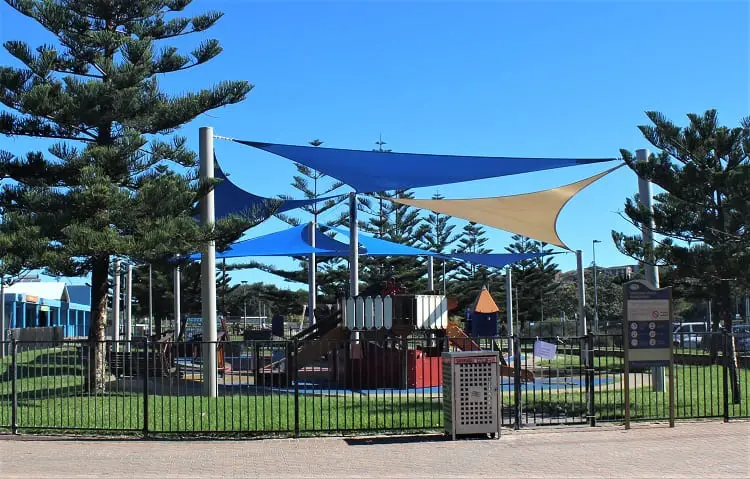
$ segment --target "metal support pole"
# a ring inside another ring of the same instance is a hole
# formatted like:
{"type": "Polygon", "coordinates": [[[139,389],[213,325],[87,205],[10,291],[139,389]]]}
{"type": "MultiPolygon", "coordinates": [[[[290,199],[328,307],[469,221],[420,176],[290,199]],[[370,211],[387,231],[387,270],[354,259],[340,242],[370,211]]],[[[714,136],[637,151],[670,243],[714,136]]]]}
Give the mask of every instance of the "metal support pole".
{"type": "Polygon", "coordinates": [[[428,291],[433,292],[434,292],[434,259],[431,255],[428,258],[428,291]]]}
{"type": "Polygon", "coordinates": [[[576,250],[577,270],[577,283],[578,305],[578,335],[582,337],[586,335],[588,330],[587,326],[585,304],[585,277],[583,263],[583,254],[581,250],[576,250]]]}
{"type": "Polygon", "coordinates": [[[577,282],[578,304],[578,335],[580,338],[580,360],[582,364],[586,364],[588,355],[587,350],[587,344],[586,337],[588,333],[585,306],[585,276],[583,258],[583,254],[581,250],[576,250],[577,268],[577,282]]]}
{"type": "MultiPolygon", "coordinates": [[[[358,233],[358,222],[357,199],[356,192],[351,192],[349,199],[349,210],[350,232],[349,236],[350,246],[350,256],[349,260],[350,276],[350,297],[355,299],[359,294],[359,256],[358,233]]],[[[350,337],[354,340],[359,340],[359,332],[352,332],[350,337]]],[[[352,342],[347,350],[355,345],[352,342]]]]}
{"type": "MultiPolygon", "coordinates": [[[[216,297],[216,266],[215,243],[212,239],[205,243],[201,255],[201,279],[203,342],[201,348],[203,364],[203,392],[206,397],[218,397],[216,344],[217,336],[216,297]]],[[[214,179],[213,127],[201,127],[199,131],[199,152],[200,180],[205,183],[214,179]]],[[[202,228],[213,229],[215,220],[214,193],[211,189],[200,201],[200,215],[202,228]]]]}
{"type": "Polygon", "coordinates": [[[356,193],[351,193],[349,199],[349,208],[350,232],[349,236],[350,246],[350,296],[355,297],[359,295],[359,260],[358,237],[358,225],[357,202],[357,198],[356,193]]]}
{"type": "Polygon", "coordinates": [[[153,315],[153,293],[152,270],[152,266],[153,265],[149,264],[149,302],[148,306],[149,316],[149,331],[148,335],[150,336],[154,334],[153,329],[154,320],[153,315]]]}
{"type": "Polygon", "coordinates": [[[446,262],[443,258],[442,263],[442,268],[443,270],[442,275],[443,295],[447,295],[446,288],[446,262]]]}
{"type": "Polygon", "coordinates": [[[242,281],[243,303],[243,335],[247,330],[247,281],[242,281]]]}
{"type": "Polygon", "coordinates": [[[228,285],[226,269],[226,258],[222,258],[221,281],[221,292],[222,296],[221,301],[221,312],[223,317],[226,318],[227,315],[226,300],[227,285],[228,285]]]}
{"type": "Polygon", "coordinates": [[[11,431],[14,435],[18,433],[18,372],[17,353],[18,345],[16,337],[12,335],[11,340],[11,367],[12,371],[11,390],[11,431]]]}
{"type": "Polygon", "coordinates": [[[149,428],[149,377],[152,373],[149,370],[149,353],[150,345],[148,336],[146,336],[144,343],[144,354],[143,389],[143,434],[148,436],[149,428]]]}
{"type": "Polygon", "coordinates": [[[6,346],[5,342],[8,338],[7,337],[7,331],[10,325],[6,325],[5,296],[5,286],[4,273],[0,277],[0,358],[4,358],[6,355],[6,346]]]}
{"type": "Polygon", "coordinates": [[[593,330],[598,333],[599,330],[598,300],[598,275],[596,259],[596,244],[601,242],[597,240],[593,240],[592,244],[593,262],[593,270],[594,292],[594,323],[593,330]]]}
{"type": "Polygon", "coordinates": [[[747,295],[745,299],[745,321],[746,323],[750,323],[750,295],[747,295]]]}
{"type": "Polygon", "coordinates": [[[508,352],[509,358],[514,357],[514,346],[512,338],[514,335],[513,312],[512,271],[510,267],[506,267],[506,285],[505,283],[506,290],[506,303],[507,331],[509,340],[508,341],[508,352]]]}
{"type": "Polygon", "coordinates": [[[589,424],[592,427],[596,426],[595,397],[594,384],[595,377],[594,362],[594,336],[593,332],[589,332],[586,337],[587,360],[585,366],[586,371],[585,382],[587,413],[589,424]]]}
{"type": "Polygon", "coordinates": [[[181,331],[181,270],[180,266],[177,266],[174,271],[174,280],[173,284],[174,290],[174,300],[175,340],[179,338],[181,331]]]}
{"type": "Polygon", "coordinates": [[[125,316],[125,328],[126,350],[130,351],[131,348],[132,336],[132,278],[133,266],[129,263],[127,270],[126,293],[125,316]]]}
{"type": "MultiPolygon", "coordinates": [[[[316,322],[315,318],[316,298],[317,293],[316,276],[317,271],[316,254],[312,253],[309,257],[308,266],[308,310],[309,324],[312,325],[316,322]]],[[[311,245],[314,249],[316,246],[316,231],[317,225],[315,221],[313,221],[309,224],[310,232],[309,240],[311,245]]]]}
{"type": "Polygon", "coordinates": [[[113,332],[112,336],[113,342],[113,349],[115,352],[119,351],[120,331],[120,275],[120,261],[115,259],[113,274],[114,281],[113,290],[113,332]]]}
{"type": "MultiPolygon", "coordinates": [[[[638,177],[639,200],[640,204],[650,212],[653,212],[653,200],[651,181],[638,177]]],[[[649,262],[655,263],[655,258],[644,258],[645,279],[652,288],[659,288],[660,286],[658,266],[649,262]]],[[[654,392],[665,392],[665,369],[662,367],[656,367],[652,369],[652,387],[654,392]]],[[[653,231],[655,224],[652,217],[650,222],[642,224],[642,237],[644,245],[652,249],[654,244],[653,237],[653,231]]],[[[649,156],[649,150],[645,149],[640,149],[636,151],[636,162],[643,162],[647,161],[649,156]]]]}
{"type": "Polygon", "coordinates": [[[520,337],[514,336],[510,339],[514,344],[514,354],[513,358],[514,364],[514,396],[515,408],[514,429],[520,431],[522,419],[522,407],[523,401],[522,396],[521,373],[521,344],[520,337]]]}

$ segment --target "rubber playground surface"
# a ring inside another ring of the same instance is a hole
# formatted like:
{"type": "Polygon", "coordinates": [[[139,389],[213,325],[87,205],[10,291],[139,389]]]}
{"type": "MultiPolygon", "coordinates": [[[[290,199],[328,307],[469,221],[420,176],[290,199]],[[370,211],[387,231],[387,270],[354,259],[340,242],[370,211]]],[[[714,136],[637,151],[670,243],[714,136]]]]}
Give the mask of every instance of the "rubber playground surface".
{"type": "MultiPolygon", "coordinates": [[[[297,385],[283,386],[257,385],[253,384],[253,374],[249,372],[228,374],[219,381],[219,388],[234,389],[259,393],[275,393],[291,394],[296,392],[306,395],[337,396],[397,396],[438,397],[442,395],[442,386],[400,389],[394,388],[360,389],[351,389],[339,387],[334,383],[326,380],[314,381],[300,381],[297,385]]],[[[563,391],[568,392],[578,391],[585,388],[585,381],[584,377],[568,376],[539,378],[531,382],[521,382],[521,390],[552,394],[563,391]]],[[[515,390],[514,379],[501,376],[499,390],[507,392],[515,390]]],[[[614,378],[605,376],[594,378],[594,388],[615,384],[614,378]]],[[[188,359],[177,360],[187,369],[200,370],[200,365],[188,359]]]]}
{"type": "MultiPolygon", "coordinates": [[[[380,396],[401,395],[434,397],[442,395],[442,386],[422,388],[397,389],[389,388],[367,389],[357,390],[338,388],[333,388],[324,384],[301,381],[298,388],[299,394],[324,395],[347,395],[380,396]]],[[[579,390],[585,387],[584,380],[579,378],[545,378],[521,384],[521,390],[532,390],[552,393],[565,390],[571,393],[571,389],[579,390]]],[[[507,381],[501,381],[499,391],[511,391],[515,389],[511,378],[501,378],[507,381]]],[[[599,378],[594,381],[594,387],[603,386],[614,382],[612,378],[599,378]]],[[[295,393],[295,387],[274,387],[273,390],[282,393],[295,393]]],[[[235,387],[254,388],[254,385],[242,384],[225,384],[224,387],[235,387]]],[[[262,387],[267,390],[272,388],[262,387]]]]}

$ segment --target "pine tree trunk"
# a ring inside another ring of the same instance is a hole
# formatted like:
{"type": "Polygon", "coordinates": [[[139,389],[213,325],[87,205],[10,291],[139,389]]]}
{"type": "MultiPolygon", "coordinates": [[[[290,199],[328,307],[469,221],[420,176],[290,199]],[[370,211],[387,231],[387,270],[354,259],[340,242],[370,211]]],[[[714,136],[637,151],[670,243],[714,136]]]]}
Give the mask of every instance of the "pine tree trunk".
{"type": "Polygon", "coordinates": [[[107,381],[105,329],[107,318],[107,304],[109,255],[101,255],[93,258],[93,262],[91,284],[92,306],[89,333],[89,351],[88,372],[85,387],[87,391],[104,391],[107,381]]]}

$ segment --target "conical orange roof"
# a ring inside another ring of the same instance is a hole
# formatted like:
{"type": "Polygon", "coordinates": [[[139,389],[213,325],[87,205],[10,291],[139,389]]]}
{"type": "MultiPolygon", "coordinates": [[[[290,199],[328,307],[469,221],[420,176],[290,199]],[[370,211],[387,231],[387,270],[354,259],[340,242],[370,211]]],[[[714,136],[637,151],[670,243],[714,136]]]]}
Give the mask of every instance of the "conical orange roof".
{"type": "Polygon", "coordinates": [[[496,313],[500,311],[498,307],[493,299],[486,286],[484,286],[477,297],[474,303],[473,307],[473,311],[486,314],[496,313]]]}

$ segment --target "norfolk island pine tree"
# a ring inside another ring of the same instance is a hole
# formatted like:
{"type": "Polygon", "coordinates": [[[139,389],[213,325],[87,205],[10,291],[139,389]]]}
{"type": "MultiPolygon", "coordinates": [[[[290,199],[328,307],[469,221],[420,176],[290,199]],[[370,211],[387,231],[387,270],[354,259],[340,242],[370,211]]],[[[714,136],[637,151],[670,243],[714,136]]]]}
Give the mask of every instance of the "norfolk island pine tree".
{"type": "Polygon", "coordinates": [[[187,148],[185,137],[172,136],[176,129],[208,111],[242,101],[253,86],[244,81],[226,81],[194,93],[170,96],[159,88],[156,76],[185,70],[206,63],[223,51],[216,39],[203,40],[190,55],[179,54],[176,48],[156,44],[164,40],[209,30],[222,16],[220,12],[209,12],[188,18],[176,16],[192,2],[188,0],[5,0],[16,11],[31,18],[57,38],[57,44],[33,48],[22,41],[8,40],[3,46],[22,66],[0,66],[0,100],[6,108],[0,113],[0,134],[57,140],[46,154],[37,151],[18,157],[8,152],[0,152],[0,173],[14,181],[2,189],[0,204],[7,219],[0,227],[1,234],[17,241],[5,244],[7,254],[26,267],[43,269],[51,274],[79,276],[91,273],[92,309],[89,337],[91,354],[86,382],[88,390],[102,390],[106,382],[104,335],[110,259],[117,256],[146,261],[194,251],[209,237],[221,244],[232,241],[256,221],[250,215],[229,217],[204,230],[193,219],[195,202],[214,185],[196,182],[196,155],[187,148]]]}

